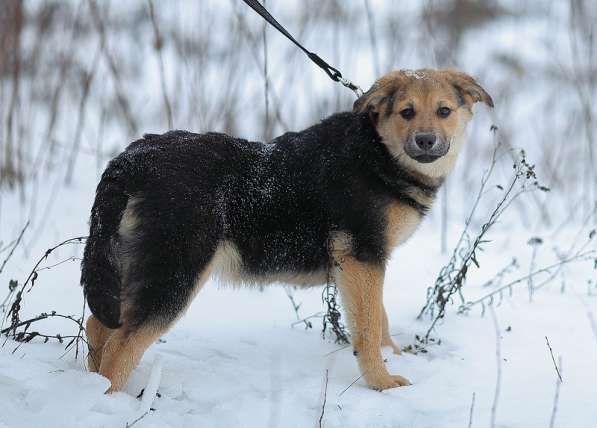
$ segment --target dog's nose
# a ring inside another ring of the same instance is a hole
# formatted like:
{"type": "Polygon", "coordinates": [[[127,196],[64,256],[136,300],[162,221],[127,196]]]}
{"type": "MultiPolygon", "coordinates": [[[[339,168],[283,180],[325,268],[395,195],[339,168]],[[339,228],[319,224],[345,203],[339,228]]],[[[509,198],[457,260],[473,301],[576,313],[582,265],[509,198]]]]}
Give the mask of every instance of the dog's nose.
{"type": "Polygon", "coordinates": [[[420,149],[424,151],[428,151],[432,149],[436,142],[436,137],[434,134],[428,133],[420,133],[422,134],[417,134],[415,137],[415,142],[416,144],[420,149]]]}

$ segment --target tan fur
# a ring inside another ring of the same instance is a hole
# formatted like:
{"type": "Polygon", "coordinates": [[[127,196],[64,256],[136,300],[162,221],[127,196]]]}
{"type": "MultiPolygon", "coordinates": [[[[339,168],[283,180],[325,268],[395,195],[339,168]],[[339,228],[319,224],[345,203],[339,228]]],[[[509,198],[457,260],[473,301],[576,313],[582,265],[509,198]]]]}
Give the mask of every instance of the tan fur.
{"type": "MultiPolygon", "coordinates": [[[[398,386],[407,385],[411,383],[402,376],[389,374],[385,366],[381,352],[384,324],[387,331],[387,323],[384,323],[382,294],[384,271],[383,267],[366,264],[358,261],[352,257],[346,256],[335,271],[335,277],[341,294],[352,335],[353,348],[357,358],[361,372],[367,383],[371,388],[381,390],[398,386]]],[[[390,338],[388,333],[386,339],[390,338]]]]}
{"type": "Polygon", "coordinates": [[[107,392],[109,393],[121,390],[133,368],[138,364],[145,350],[167,330],[167,326],[145,325],[142,328],[129,332],[125,326],[120,328],[113,333],[106,342],[103,348],[99,373],[111,381],[111,386],[107,392]]]}
{"type": "MultiPolygon", "coordinates": [[[[420,215],[412,208],[400,205],[401,206],[388,210],[388,217],[393,220],[388,220],[388,230],[387,234],[394,241],[390,244],[392,247],[408,239],[407,233],[403,234],[403,230],[410,227],[408,223],[412,221],[413,231],[420,221],[420,215]],[[416,215],[416,219],[408,217],[412,214],[407,210],[412,210],[416,215]]],[[[345,257],[349,255],[352,249],[352,239],[350,235],[344,232],[337,232],[331,238],[331,253],[341,269],[346,260],[345,257]]],[[[382,322],[381,326],[382,332],[381,346],[386,346],[391,347],[396,355],[401,353],[399,346],[394,343],[389,334],[389,324],[387,314],[382,302],[382,322]]]]}
{"type": "Polygon", "coordinates": [[[100,367],[103,348],[107,340],[114,331],[102,325],[93,314],[91,315],[86,322],[86,330],[89,353],[87,358],[88,364],[88,370],[92,372],[98,372],[100,367]]]}
{"type": "Polygon", "coordinates": [[[222,285],[245,286],[253,286],[270,284],[275,283],[283,283],[302,287],[306,287],[320,285],[325,282],[327,274],[325,271],[304,273],[282,273],[263,276],[250,275],[241,271],[241,257],[235,245],[229,242],[224,242],[219,246],[213,259],[213,275],[222,285]]]}
{"type": "Polygon", "coordinates": [[[415,231],[422,219],[421,215],[413,208],[397,201],[396,203],[389,205],[386,211],[386,220],[387,226],[385,235],[386,237],[386,249],[387,253],[391,253],[394,248],[407,240],[415,231]]]}
{"type": "Polygon", "coordinates": [[[399,355],[401,354],[401,350],[399,346],[395,343],[391,337],[389,330],[389,322],[387,314],[385,307],[382,302],[382,336],[381,347],[390,347],[393,349],[393,353],[399,355]]]}
{"type": "Polygon", "coordinates": [[[139,223],[138,219],[135,214],[134,210],[136,205],[140,202],[140,198],[130,197],[127,202],[127,205],[123,213],[119,226],[119,235],[123,237],[130,237],[134,234],[134,230],[139,223]]]}

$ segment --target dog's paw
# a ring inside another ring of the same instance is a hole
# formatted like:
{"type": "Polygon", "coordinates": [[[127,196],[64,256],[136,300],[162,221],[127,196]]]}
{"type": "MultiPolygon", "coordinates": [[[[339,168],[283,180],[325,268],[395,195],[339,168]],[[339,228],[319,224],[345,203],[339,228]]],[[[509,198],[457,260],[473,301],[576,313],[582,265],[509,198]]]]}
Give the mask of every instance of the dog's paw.
{"type": "Polygon", "coordinates": [[[372,389],[380,391],[387,389],[403,386],[407,386],[411,384],[409,380],[399,375],[388,375],[390,374],[382,376],[376,376],[367,380],[368,386],[372,389]]]}

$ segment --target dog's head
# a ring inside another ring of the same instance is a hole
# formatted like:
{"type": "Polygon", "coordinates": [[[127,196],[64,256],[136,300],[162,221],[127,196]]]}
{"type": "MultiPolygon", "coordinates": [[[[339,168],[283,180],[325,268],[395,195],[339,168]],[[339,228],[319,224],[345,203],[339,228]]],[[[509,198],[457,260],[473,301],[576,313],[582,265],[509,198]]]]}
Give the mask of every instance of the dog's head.
{"type": "Polygon", "coordinates": [[[354,103],[353,112],[367,112],[383,142],[400,164],[414,171],[433,177],[443,177],[451,170],[462,145],[465,126],[472,117],[472,105],[480,100],[493,108],[493,102],[489,94],[469,75],[455,70],[439,70],[423,69],[414,71],[406,70],[392,72],[377,80],[371,88],[354,103]]]}

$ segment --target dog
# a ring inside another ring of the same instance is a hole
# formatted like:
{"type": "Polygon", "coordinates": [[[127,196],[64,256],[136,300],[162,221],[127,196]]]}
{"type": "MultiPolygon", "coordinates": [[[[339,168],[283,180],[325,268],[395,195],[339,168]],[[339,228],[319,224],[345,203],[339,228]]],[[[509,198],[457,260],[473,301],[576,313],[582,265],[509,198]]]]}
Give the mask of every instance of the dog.
{"type": "Polygon", "coordinates": [[[382,299],[385,266],[393,248],[409,239],[431,206],[439,187],[453,167],[464,141],[465,126],[471,120],[473,103],[482,102],[493,108],[492,98],[472,77],[457,70],[397,70],[382,77],[354,103],[352,112],[337,113],[300,132],[288,132],[267,143],[253,142],[218,133],[196,134],[177,130],[160,135],[147,135],[131,144],[109,163],[98,184],[82,266],[81,283],[92,314],[86,324],[89,345],[88,370],[104,375],[112,383],[107,393],[120,390],[147,348],[174,324],[210,276],[217,276],[224,282],[247,285],[280,282],[304,287],[325,284],[330,271],[339,289],[360,371],[370,388],[381,390],[410,384],[406,378],[387,373],[380,347],[390,346],[397,355],[401,352],[388,333],[388,319],[382,299]]]}

